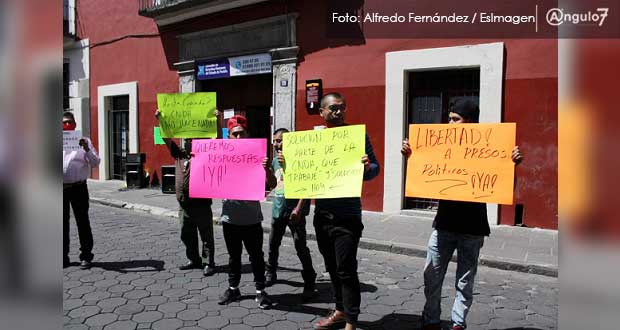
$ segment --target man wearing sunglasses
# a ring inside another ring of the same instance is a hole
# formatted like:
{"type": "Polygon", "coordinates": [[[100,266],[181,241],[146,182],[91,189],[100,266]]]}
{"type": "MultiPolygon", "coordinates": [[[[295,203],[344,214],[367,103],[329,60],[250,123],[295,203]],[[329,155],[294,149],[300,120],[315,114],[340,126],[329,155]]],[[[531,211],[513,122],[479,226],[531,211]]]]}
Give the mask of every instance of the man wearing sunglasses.
{"type": "MultiPolygon", "coordinates": [[[[356,328],[361,303],[360,285],[357,270],[357,251],[363,228],[362,219],[361,198],[344,198],[316,199],[314,223],[317,242],[332,283],[336,304],[335,310],[326,317],[315,324],[315,329],[330,329],[340,327],[344,325],[346,330],[352,330],[356,328]]],[[[338,93],[328,93],[321,100],[320,116],[325,120],[326,126],[330,128],[334,127],[345,126],[346,102],[344,97],[338,93]]],[[[379,174],[379,164],[376,158],[368,134],[365,138],[365,155],[360,159],[364,166],[363,181],[374,179],[379,174]]]]}
{"type": "MultiPolygon", "coordinates": [[[[100,159],[89,138],[84,137],[79,140],[79,145],[82,149],[71,151],[63,151],[63,268],[69,266],[70,262],[69,255],[70,235],[70,227],[69,223],[70,215],[70,207],[72,207],[77,226],[80,243],[80,253],[79,258],[81,261],[80,268],[85,269],[90,268],[93,257],[92,251],[93,247],[93,238],[88,215],[89,203],[89,196],[86,181],[90,174],[91,167],[95,167],[99,165],[100,159]]],[[[74,116],[72,112],[64,112],[63,117],[63,131],[70,131],[75,130],[76,124],[74,116]]]]}

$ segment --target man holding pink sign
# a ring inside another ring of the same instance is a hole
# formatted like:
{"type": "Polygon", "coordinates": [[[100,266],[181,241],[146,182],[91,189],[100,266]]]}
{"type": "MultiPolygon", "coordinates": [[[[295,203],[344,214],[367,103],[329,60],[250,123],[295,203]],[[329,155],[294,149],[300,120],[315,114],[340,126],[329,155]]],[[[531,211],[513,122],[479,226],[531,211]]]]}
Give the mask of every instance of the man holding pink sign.
{"type": "Polygon", "coordinates": [[[256,290],[256,301],[260,309],[269,309],[272,304],[265,290],[265,263],[262,249],[263,241],[263,232],[261,224],[263,217],[259,201],[265,198],[265,180],[271,190],[276,186],[276,178],[268,165],[270,161],[266,157],[266,139],[249,139],[247,121],[245,117],[238,115],[228,119],[229,140],[194,140],[193,150],[195,157],[192,166],[192,173],[199,173],[190,178],[190,197],[224,198],[221,218],[224,237],[229,256],[229,286],[220,298],[219,305],[226,305],[240,299],[241,295],[239,288],[241,277],[241,257],[244,244],[250,258],[256,290]]]}

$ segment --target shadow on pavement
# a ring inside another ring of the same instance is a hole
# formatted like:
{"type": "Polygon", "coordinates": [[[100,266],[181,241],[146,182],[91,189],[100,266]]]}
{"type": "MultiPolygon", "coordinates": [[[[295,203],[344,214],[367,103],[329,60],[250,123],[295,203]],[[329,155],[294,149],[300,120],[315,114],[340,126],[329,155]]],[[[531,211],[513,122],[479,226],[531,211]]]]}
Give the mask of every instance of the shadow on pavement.
{"type": "Polygon", "coordinates": [[[133,272],[141,272],[160,271],[164,270],[164,262],[159,260],[135,260],[131,261],[109,262],[93,262],[92,267],[98,267],[106,270],[115,271],[122,273],[133,272]]]}
{"type": "Polygon", "coordinates": [[[421,316],[417,315],[407,314],[393,313],[387,315],[376,321],[371,322],[365,321],[360,321],[358,324],[358,329],[370,330],[389,329],[421,329],[421,316]]]}
{"type": "MultiPolygon", "coordinates": [[[[270,297],[274,303],[273,309],[291,312],[295,312],[314,315],[327,315],[330,311],[324,308],[302,305],[305,303],[333,303],[332,287],[330,281],[320,281],[316,283],[316,294],[310,299],[303,301],[300,293],[271,294],[270,297]]],[[[364,283],[360,283],[361,292],[376,292],[378,287],[364,283]]],[[[276,284],[284,284],[293,287],[303,287],[303,283],[287,280],[278,280],[276,284]]]]}
{"type": "Polygon", "coordinates": [[[279,266],[278,265],[277,270],[278,272],[282,271],[291,272],[299,272],[303,271],[300,269],[287,267],[279,266]]]}

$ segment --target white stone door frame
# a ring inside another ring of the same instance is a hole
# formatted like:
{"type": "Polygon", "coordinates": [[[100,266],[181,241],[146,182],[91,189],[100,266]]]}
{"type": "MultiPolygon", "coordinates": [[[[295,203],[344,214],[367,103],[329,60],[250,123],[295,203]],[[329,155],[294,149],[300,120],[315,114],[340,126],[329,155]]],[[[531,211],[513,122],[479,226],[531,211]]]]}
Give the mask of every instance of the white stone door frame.
{"type": "MultiPolygon", "coordinates": [[[[480,123],[500,123],[502,118],[502,102],[504,47],[502,42],[493,43],[426,49],[391,52],[386,53],[385,131],[384,189],[383,212],[401,212],[404,193],[403,181],[404,173],[404,164],[400,151],[400,145],[405,136],[405,121],[407,108],[408,72],[449,69],[456,69],[478,67],[480,71],[480,123]]],[[[489,224],[498,224],[498,204],[487,204],[489,224]]]]}
{"type": "Polygon", "coordinates": [[[129,95],[129,153],[139,153],[138,115],[137,82],[131,82],[99,86],[98,87],[98,132],[99,148],[98,150],[101,160],[99,167],[99,180],[108,180],[109,176],[109,160],[110,154],[108,142],[109,136],[108,115],[112,105],[111,98],[114,96],[129,95]]]}

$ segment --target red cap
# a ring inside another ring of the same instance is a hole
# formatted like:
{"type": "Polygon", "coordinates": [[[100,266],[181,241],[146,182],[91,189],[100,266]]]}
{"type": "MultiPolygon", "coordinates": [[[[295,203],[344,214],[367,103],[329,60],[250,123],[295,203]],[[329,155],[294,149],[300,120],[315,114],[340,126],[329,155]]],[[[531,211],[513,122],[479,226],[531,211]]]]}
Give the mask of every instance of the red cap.
{"type": "Polygon", "coordinates": [[[244,128],[244,130],[247,130],[247,119],[243,116],[240,115],[236,115],[228,119],[228,130],[230,131],[235,127],[240,126],[244,128]]]}

